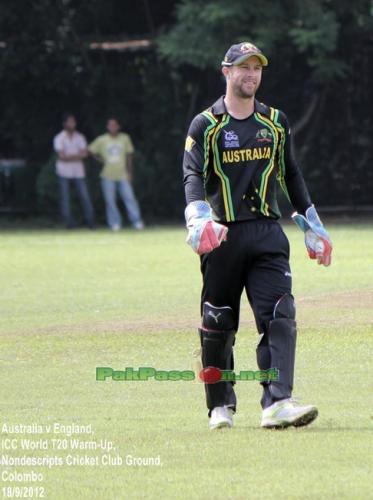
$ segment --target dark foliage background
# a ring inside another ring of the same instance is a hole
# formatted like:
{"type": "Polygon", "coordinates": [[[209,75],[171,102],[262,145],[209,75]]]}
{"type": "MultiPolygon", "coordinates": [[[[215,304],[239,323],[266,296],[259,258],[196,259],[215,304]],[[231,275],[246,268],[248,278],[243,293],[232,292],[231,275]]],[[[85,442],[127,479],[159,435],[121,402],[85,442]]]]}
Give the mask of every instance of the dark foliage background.
{"type": "MultiPolygon", "coordinates": [[[[106,116],[114,114],[122,120],[124,129],[131,134],[136,147],[136,188],[146,220],[181,220],[184,202],[181,181],[181,160],[186,129],[194,114],[210,104],[225,90],[219,69],[221,58],[231,43],[251,39],[267,53],[271,63],[266,71],[258,98],[287,112],[293,127],[298,156],[315,201],[320,206],[355,205],[373,205],[372,96],[373,12],[370,0],[284,0],[280,2],[265,0],[182,0],[135,1],[129,0],[33,0],[3,0],[0,4],[0,158],[19,157],[26,159],[27,167],[16,173],[14,195],[9,205],[27,207],[28,212],[54,214],[58,205],[51,144],[53,137],[60,129],[61,115],[68,109],[77,114],[81,131],[91,140],[104,129],[106,116]],[[147,39],[152,42],[151,48],[120,51],[91,50],[90,42],[147,39]]],[[[91,190],[99,212],[103,213],[98,180],[99,165],[88,160],[87,168],[91,190]]]]}

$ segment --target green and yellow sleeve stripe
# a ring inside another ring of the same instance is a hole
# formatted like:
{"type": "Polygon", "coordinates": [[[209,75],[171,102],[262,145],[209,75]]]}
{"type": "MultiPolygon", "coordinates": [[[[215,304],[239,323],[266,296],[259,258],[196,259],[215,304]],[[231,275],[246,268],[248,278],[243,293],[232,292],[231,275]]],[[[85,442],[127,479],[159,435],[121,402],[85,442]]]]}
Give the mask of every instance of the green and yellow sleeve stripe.
{"type": "Polygon", "coordinates": [[[253,115],[257,121],[268,128],[271,132],[273,137],[273,147],[272,154],[270,160],[263,173],[261,177],[259,192],[259,196],[261,200],[261,205],[260,210],[262,214],[268,216],[269,214],[269,206],[266,201],[266,197],[268,185],[269,178],[271,173],[275,167],[275,160],[278,142],[279,140],[279,133],[273,122],[261,113],[257,112],[253,115]]]}
{"type": "Polygon", "coordinates": [[[212,151],[213,164],[214,172],[219,178],[221,182],[224,206],[226,218],[228,222],[236,220],[235,218],[229,179],[225,174],[221,166],[218,144],[218,139],[220,135],[222,127],[224,127],[229,121],[230,117],[226,112],[223,116],[222,120],[219,122],[213,114],[209,111],[201,113],[208,119],[210,123],[207,127],[204,134],[204,178],[206,178],[210,157],[210,152],[212,151]]]}

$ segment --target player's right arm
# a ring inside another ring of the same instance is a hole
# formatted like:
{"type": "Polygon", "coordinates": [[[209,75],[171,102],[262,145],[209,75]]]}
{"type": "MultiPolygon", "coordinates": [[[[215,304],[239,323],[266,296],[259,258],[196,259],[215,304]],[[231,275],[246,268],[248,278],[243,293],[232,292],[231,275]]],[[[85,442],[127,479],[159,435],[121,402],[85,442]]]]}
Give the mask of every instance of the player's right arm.
{"type": "Polygon", "coordinates": [[[53,147],[55,152],[57,155],[59,160],[66,161],[71,161],[68,156],[64,153],[63,140],[61,134],[58,134],[54,139],[53,143],[53,147]]]}
{"type": "Polygon", "coordinates": [[[194,251],[200,255],[210,252],[219,246],[227,237],[228,228],[225,226],[214,221],[212,217],[212,211],[210,205],[205,199],[206,195],[204,186],[205,142],[204,138],[207,125],[205,117],[200,114],[195,117],[190,126],[186,140],[183,163],[183,179],[187,206],[185,210],[185,216],[188,233],[186,241],[192,247],[194,251]]]}
{"type": "Polygon", "coordinates": [[[101,163],[105,162],[104,161],[101,151],[102,151],[101,146],[101,137],[97,137],[93,142],[89,144],[87,149],[90,154],[98,161],[101,163]]]}

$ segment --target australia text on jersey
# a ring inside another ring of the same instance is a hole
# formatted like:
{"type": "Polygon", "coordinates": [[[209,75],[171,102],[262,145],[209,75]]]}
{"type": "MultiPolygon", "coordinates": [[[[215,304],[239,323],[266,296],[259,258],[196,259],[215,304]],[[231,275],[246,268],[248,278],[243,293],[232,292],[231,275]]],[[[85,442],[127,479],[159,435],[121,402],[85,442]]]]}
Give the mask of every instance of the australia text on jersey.
{"type": "Polygon", "coordinates": [[[232,163],[238,163],[248,161],[252,161],[260,159],[271,159],[272,149],[269,145],[264,147],[258,147],[243,149],[233,150],[227,151],[223,151],[222,158],[223,164],[232,163]]]}

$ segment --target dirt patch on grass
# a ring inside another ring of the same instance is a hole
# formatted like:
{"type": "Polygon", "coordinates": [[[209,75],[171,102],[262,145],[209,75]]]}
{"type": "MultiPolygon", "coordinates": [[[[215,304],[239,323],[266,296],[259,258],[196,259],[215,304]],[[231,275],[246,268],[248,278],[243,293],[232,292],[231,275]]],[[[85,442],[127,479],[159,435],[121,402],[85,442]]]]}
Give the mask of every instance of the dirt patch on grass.
{"type": "Polygon", "coordinates": [[[301,297],[297,299],[298,312],[297,316],[300,324],[304,327],[330,326],[333,327],[339,326],[344,327],[363,326],[361,327],[373,326],[373,290],[357,290],[355,291],[348,291],[331,293],[327,293],[317,296],[301,297]]]}
{"type": "MultiPolygon", "coordinates": [[[[328,293],[311,296],[297,297],[296,301],[298,310],[297,317],[302,328],[321,326],[327,324],[334,327],[339,325],[343,326],[361,324],[373,326],[373,290],[358,290],[351,291],[328,293]]],[[[182,317],[156,318],[152,318],[148,320],[128,320],[124,319],[55,325],[25,331],[24,329],[14,332],[3,332],[3,335],[47,335],[96,334],[126,334],[134,333],[138,334],[161,333],[173,331],[186,331],[195,332],[199,325],[198,311],[193,317],[182,317]]],[[[240,330],[255,330],[255,323],[249,306],[243,300],[241,311],[240,330]]]]}
{"type": "Polygon", "coordinates": [[[313,296],[307,296],[298,298],[296,303],[313,307],[320,308],[340,306],[344,308],[372,308],[372,316],[373,314],[373,290],[366,290],[344,291],[340,292],[326,293],[313,296]]]}

